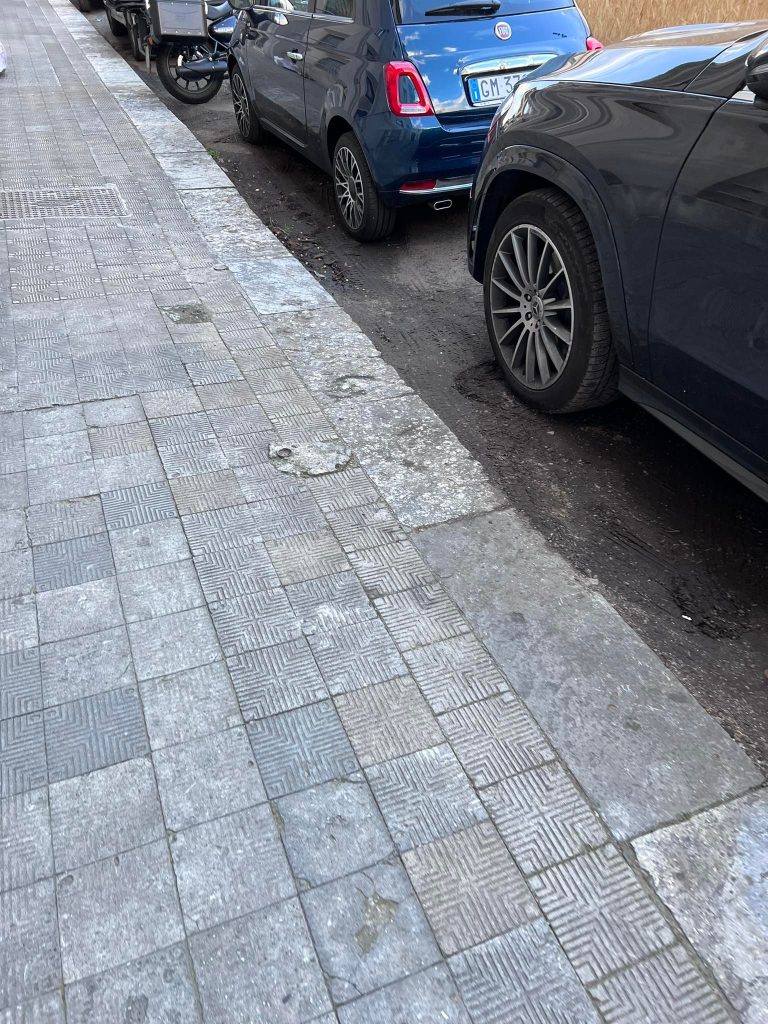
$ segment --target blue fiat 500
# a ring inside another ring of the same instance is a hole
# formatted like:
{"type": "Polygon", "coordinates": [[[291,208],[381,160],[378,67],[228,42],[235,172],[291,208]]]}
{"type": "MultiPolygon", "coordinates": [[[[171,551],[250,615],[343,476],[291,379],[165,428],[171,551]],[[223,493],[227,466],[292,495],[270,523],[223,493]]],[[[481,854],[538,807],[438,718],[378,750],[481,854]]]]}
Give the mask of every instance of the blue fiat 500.
{"type": "Polygon", "coordinates": [[[470,189],[494,111],[520,78],[558,55],[599,47],[574,0],[356,0],[231,0],[240,13],[230,60],[231,89],[238,128],[244,139],[257,144],[266,130],[278,135],[333,175],[336,206],[344,228],[355,238],[368,242],[386,237],[394,226],[396,208],[421,199],[448,206],[454,194],[470,189]]]}

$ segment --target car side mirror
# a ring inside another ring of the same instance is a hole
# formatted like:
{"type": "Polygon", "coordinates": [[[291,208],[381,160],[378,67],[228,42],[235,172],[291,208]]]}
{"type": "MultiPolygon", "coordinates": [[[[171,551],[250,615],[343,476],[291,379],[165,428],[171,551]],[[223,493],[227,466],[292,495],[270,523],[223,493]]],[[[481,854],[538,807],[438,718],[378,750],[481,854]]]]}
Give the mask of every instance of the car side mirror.
{"type": "Polygon", "coordinates": [[[746,68],[746,87],[760,100],[768,103],[768,47],[764,44],[748,57],[746,68]]]}
{"type": "Polygon", "coordinates": [[[251,9],[255,5],[256,0],[230,0],[230,5],[236,10],[242,11],[251,9]]]}

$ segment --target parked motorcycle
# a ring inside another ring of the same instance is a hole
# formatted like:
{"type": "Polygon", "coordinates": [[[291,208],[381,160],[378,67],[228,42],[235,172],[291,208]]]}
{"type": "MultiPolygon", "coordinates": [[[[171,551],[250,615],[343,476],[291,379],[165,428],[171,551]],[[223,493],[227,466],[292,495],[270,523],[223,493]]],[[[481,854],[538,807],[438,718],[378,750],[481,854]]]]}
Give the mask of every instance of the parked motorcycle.
{"type": "Polygon", "coordinates": [[[210,101],[219,91],[227,73],[227,62],[231,40],[238,19],[228,0],[217,3],[193,2],[179,3],[174,0],[144,0],[149,18],[150,33],[148,42],[158,44],[155,51],[158,76],[169,93],[177,99],[188,104],[201,104],[210,101]]]}

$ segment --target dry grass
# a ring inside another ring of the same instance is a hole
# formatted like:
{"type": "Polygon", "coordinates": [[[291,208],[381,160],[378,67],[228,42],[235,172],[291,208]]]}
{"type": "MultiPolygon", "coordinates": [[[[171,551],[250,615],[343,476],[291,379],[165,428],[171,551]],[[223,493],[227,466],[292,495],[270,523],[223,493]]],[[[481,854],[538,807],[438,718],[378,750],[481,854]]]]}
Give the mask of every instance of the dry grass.
{"type": "Polygon", "coordinates": [[[606,43],[632,34],[654,28],[684,24],[735,21],[746,21],[768,18],[768,3],[764,0],[580,0],[580,5],[588,20],[595,35],[606,43]]]}

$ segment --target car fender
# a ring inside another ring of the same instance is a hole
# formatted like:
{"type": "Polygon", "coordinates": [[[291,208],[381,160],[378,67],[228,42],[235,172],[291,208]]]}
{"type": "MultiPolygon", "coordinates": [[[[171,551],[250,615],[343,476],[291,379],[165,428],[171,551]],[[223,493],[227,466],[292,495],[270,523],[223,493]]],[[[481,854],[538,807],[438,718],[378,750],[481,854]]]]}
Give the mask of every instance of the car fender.
{"type": "Polygon", "coordinates": [[[520,195],[549,184],[568,195],[581,211],[595,240],[605,292],[613,339],[620,360],[624,365],[634,366],[621,266],[613,230],[605,207],[596,188],[582,171],[562,156],[530,145],[516,145],[501,149],[485,159],[474,188],[476,206],[471,219],[470,271],[477,280],[482,281],[488,244],[500,211],[499,198],[504,207],[520,195]]]}

